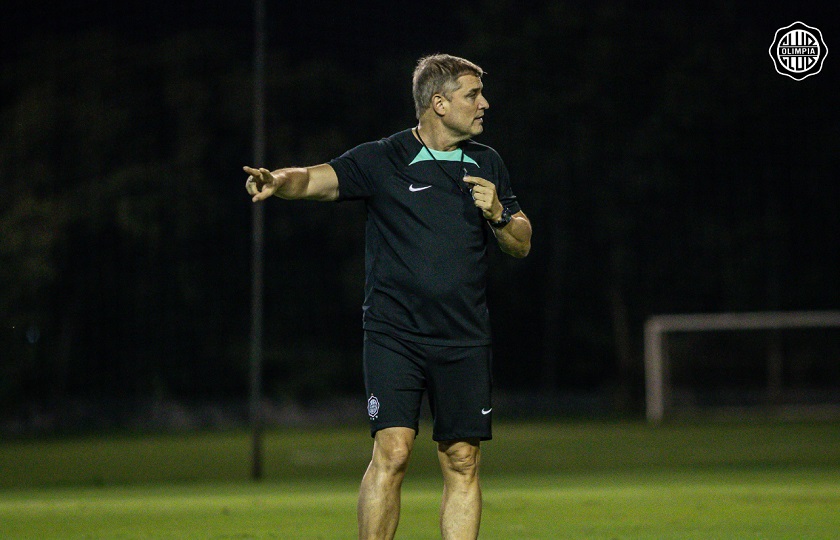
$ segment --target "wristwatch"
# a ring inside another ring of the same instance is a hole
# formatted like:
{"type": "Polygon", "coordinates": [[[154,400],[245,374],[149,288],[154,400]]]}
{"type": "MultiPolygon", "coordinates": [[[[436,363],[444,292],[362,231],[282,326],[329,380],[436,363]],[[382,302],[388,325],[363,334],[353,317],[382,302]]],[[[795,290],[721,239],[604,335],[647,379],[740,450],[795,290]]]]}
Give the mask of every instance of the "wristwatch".
{"type": "Polygon", "coordinates": [[[509,209],[505,207],[503,211],[499,220],[497,221],[487,221],[493,228],[499,229],[503,228],[511,221],[512,217],[509,209]]]}

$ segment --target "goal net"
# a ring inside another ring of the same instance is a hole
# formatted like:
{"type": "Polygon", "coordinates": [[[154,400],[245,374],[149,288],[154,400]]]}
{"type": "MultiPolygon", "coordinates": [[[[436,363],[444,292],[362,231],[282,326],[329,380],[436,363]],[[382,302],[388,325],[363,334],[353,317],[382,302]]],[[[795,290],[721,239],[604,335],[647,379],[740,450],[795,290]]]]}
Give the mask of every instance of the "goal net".
{"type": "Polygon", "coordinates": [[[811,311],[807,312],[774,312],[658,315],[646,320],[644,351],[647,419],[655,424],[668,416],[691,413],[726,413],[753,414],[761,412],[790,413],[814,411],[840,414],[840,311],[811,311]]]}

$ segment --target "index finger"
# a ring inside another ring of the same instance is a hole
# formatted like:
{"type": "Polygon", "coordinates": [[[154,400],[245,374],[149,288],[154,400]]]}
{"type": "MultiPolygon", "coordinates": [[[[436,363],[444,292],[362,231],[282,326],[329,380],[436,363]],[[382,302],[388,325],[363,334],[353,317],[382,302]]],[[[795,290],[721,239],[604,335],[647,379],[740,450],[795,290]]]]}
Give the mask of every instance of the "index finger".
{"type": "Polygon", "coordinates": [[[247,166],[243,166],[243,170],[250,175],[256,177],[260,176],[260,171],[251,167],[247,166]]]}
{"type": "Polygon", "coordinates": [[[468,176],[464,176],[463,181],[470,184],[487,186],[492,183],[480,177],[468,176]]]}

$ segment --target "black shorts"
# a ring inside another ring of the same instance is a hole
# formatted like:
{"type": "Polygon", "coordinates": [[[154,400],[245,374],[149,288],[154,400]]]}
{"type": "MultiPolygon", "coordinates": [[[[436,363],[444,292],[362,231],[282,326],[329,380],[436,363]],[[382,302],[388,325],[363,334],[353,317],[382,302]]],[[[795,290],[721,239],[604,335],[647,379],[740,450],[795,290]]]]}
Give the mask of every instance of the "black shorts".
{"type": "Polygon", "coordinates": [[[419,418],[423,392],[427,391],[433,422],[433,440],[438,441],[462,440],[471,438],[492,439],[491,422],[492,355],[490,346],[437,346],[396,339],[381,333],[366,331],[364,341],[364,378],[368,398],[367,405],[372,437],[379,430],[390,427],[407,427],[419,432],[419,418]]]}

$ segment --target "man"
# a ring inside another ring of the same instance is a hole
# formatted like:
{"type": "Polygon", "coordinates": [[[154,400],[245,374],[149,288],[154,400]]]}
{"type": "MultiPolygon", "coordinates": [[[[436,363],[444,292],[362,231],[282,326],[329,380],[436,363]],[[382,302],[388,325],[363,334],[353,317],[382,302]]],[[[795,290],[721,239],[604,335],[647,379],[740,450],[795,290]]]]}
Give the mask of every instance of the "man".
{"type": "Polygon", "coordinates": [[[491,439],[491,335],[485,296],[488,242],[491,232],[503,252],[519,258],[529,254],[531,226],[511,190],[508,173],[497,152],[470,139],[483,132],[483,119],[489,104],[483,95],[482,69],[468,60],[448,55],[434,55],[420,59],[413,75],[413,91],[418,125],[382,140],[360,145],[325,165],[274,170],[243,167],[249,176],[245,187],[256,203],[275,195],[285,199],[364,200],[367,208],[364,319],[364,373],[374,453],[361,484],[358,505],[359,539],[393,539],[399,520],[401,486],[418,429],[422,393],[427,390],[433,418],[433,434],[444,479],[440,524],[443,539],[472,539],[478,536],[482,497],[479,484],[480,441],[491,439]]]}

